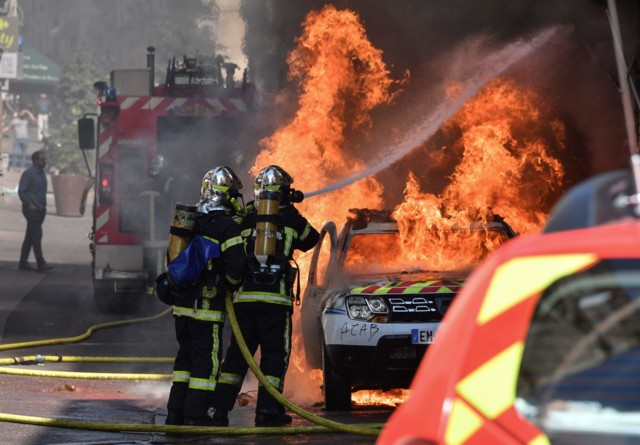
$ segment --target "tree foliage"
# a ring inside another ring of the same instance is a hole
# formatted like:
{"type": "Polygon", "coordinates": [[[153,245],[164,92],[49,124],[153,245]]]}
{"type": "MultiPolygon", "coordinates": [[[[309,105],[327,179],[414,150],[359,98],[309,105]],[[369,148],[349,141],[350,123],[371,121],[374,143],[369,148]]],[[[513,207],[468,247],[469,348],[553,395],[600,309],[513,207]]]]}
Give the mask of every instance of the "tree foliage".
{"type": "Polygon", "coordinates": [[[77,48],[64,63],[58,84],[56,89],[54,107],[61,126],[74,122],[88,112],[96,112],[97,102],[97,96],[93,86],[96,81],[107,80],[103,61],[90,50],[87,45],[81,42],[77,48]]]}
{"type": "MultiPolygon", "coordinates": [[[[53,171],[63,174],[81,174],[87,171],[82,151],[78,148],[77,120],[86,113],[97,113],[97,93],[93,87],[95,81],[105,80],[104,63],[83,42],[76,48],[63,65],[59,82],[54,95],[53,106],[55,118],[53,136],[55,143],[48,155],[50,167],[53,171]]],[[[92,165],[91,159],[88,164],[92,165]]]]}

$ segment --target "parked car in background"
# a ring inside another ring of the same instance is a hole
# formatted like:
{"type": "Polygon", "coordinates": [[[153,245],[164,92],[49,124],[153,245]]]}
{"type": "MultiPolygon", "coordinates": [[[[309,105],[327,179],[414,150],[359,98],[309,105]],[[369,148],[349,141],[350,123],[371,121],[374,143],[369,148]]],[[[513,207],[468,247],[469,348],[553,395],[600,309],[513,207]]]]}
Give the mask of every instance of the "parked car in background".
{"type": "MultiPolygon", "coordinates": [[[[351,393],[361,389],[387,389],[408,387],[425,352],[437,335],[443,317],[461,288],[469,270],[437,270],[426,264],[409,265],[402,258],[403,252],[398,224],[391,218],[391,212],[356,209],[338,234],[334,222],[325,223],[311,261],[308,280],[301,308],[303,338],[307,363],[311,369],[322,369],[324,401],[326,410],[347,410],[351,408],[351,393]],[[329,258],[324,262],[320,260],[322,251],[329,258]]],[[[442,250],[452,257],[460,253],[456,249],[463,240],[475,236],[479,250],[486,249],[486,245],[499,246],[516,235],[512,228],[497,215],[491,222],[474,222],[465,227],[451,224],[449,235],[440,238],[440,242],[453,244],[442,250]]],[[[476,252],[475,258],[480,259],[488,252],[476,252]]],[[[428,244],[424,249],[435,248],[428,244]]]]}

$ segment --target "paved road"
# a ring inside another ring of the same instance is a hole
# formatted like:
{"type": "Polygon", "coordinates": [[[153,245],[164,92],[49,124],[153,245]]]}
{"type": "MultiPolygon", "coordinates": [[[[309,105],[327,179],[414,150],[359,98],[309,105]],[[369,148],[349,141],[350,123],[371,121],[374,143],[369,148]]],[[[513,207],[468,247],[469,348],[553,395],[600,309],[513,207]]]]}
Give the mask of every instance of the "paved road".
{"type": "MultiPolygon", "coordinates": [[[[19,271],[17,265],[24,229],[19,200],[11,191],[17,184],[19,172],[9,172],[2,178],[7,191],[0,209],[0,349],[10,344],[65,338],[75,338],[84,335],[91,326],[123,319],[112,315],[98,313],[91,296],[89,240],[86,235],[90,230],[92,220],[88,214],[81,217],[63,217],[56,215],[53,196],[49,196],[49,209],[44,225],[43,249],[47,260],[54,268],[46,273],[19,271]]],[[[0,373],[0,413],[73,421],[137,424],[163,424],[169,381],[121,380],[104,380],[12,375],[0,373]]],[[[93,443],[144,444],[148,443],[241,444],[325,444],[348,441],[355,445],[375,443],[375,438],[341,433],[263,436],[206,436],[182,438],[156,433],[128,433],[66,429],[11,422],[0,422],[0,444],[88,444],[93,443]]],[[[90,357],[101,356],[147,357],[172,357],[177,347],[173,334],[173,323],[169,314],[149,321],[99,330],[81,341],[7,350],[0,350],[0,358],[32,356],[36,354],[90,357]]],[[[114,363],[48,363],[40,365],[9,367],[27,370],[170,374],[171,363],[135,363],[130,364],[114,363]]],[[[348,423],[383,423],[391,412],[390,408],[365,407],[350,413],[325,413],[319,404],[306,400],[303,407],[321,416],[348,423]]],[[[253,379],[246,388],[248,405],[235,408],[231,416],[231,426],[252,426],[256,385],[253,379]]],[[[128,319],[160,314],[166,307],[154,299],[145,306],[142,313],[128,319]]],[[[293,426],[312,426],[309,422],[295,415],[293,426]]]]}

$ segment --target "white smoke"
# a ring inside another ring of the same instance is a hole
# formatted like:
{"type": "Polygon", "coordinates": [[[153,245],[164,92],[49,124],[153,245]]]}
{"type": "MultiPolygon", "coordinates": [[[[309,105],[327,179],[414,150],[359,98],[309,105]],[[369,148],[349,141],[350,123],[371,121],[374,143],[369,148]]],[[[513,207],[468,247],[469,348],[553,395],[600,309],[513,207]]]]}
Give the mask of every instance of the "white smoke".
{"type": "Polygon", "coordinates": [[[213,39],[215,43],[215,49],[218,54],[225,56],[226,61],[234,63],[239,67],[237,73],[242,73],[248,66],[248,58],[243,49],[243,41],[246,30],[246,23],[240,12],[241,0],[202,0],[203,4],[211,8],[212,16],[204,25],[211,30],[213,39]]]}

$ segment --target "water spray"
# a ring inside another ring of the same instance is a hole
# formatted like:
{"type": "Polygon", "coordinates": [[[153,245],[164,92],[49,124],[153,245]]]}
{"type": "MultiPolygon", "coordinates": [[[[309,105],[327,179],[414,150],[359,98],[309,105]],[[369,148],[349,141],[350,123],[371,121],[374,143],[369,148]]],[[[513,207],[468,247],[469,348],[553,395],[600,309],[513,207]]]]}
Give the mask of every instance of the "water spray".
{"type": "Polygon", "coordinates": [[[360,180],[378,173],[405,157],[432,137],[440,127],[465,105],[469,101],[478,94],[481,89],[497,76],[501,74],[511,66],[545,44],[558,33],[560,27],[552,27],[541,32],[529,41],[520,40],[504,47],[500,50],[483,59],[483,63],[474,67],[473,75],[461,82],[463,92],[452,101],[444,101],[405,139],[387,150],[383,150],[381,156],[368,168],[362,171],[346,177],[330,185],[314,191],[304,193],[305,198],[311,197],[327,193],[343,188],[360,180]]]}

